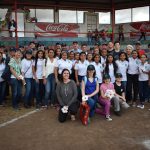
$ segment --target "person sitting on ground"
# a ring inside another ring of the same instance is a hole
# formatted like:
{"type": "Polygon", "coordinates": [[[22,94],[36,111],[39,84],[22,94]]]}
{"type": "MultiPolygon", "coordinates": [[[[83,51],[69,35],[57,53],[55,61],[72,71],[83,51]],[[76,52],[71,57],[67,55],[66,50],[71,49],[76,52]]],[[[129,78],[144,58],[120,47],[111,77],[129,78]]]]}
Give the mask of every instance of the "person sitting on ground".
{"type": "Polygon", "coordinates": [[[126,103],[125,94],[125,89],[123,84],[122,83],[122,77],[123,77],[121,73],[117,73],[115,77],[116,77],[116,82],[115,80],[114,86],[116,94],[119,99],[117,100],[119,100],[121,105],[124,109],[125,108],[131,107],[126,103]]]}
{"type": "Polygon", "coordinates": [[[60,81],[57,85],[56,89],[56,93],[60,106],[58,118],[59,122],[63,123],[64,122],[66,121],[68,114],[69,112],[71,116],[71,118],[72,122],[73,121],[75,120],[75,116],[77,112],[78,108],[77,91],[77,87],[74,81],[72,80],[70,80],[70,73],[68,69],[64,69],[61,74],[60,81]]]}
{"type": "Polygon", "coordinates": [[[102,111],[98,108],[96,108],[96,113],[100,114],[105,115],[107,121],[112,121],[112,118],[110,116],[110,112],[111,102],[113,102],[114,106],[114,111],[115,115],[120,116],[120,103],[116,93],[114,87],[113,83],[110,82],[110,78],[109,74],[104,74],[103,78],[103,82],[105,82],[101,84],[100,89],[100,93],[99,102],[102,106],[103,107],[103,111],[102,111]]]}

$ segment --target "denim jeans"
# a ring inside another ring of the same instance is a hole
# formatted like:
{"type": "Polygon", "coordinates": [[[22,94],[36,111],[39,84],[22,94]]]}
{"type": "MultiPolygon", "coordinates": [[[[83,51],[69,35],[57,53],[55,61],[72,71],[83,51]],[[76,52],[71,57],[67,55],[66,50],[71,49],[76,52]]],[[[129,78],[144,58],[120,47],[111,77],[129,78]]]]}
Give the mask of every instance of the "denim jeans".
{"type": "Polygon", "coordinates": [[[127,81],[122,81],[122,85],[123,85],[125,91],[123,92],[127,93],[126,92],[127,81]]]}
{"type": "Polygon", "coordinates": [[[11,78],[11,85],[12,99],[12,104],[13,108],[18,108],[18,105],[21,99],[22,93],[22,81],[20,80],[15,79],[17,78],[11,78]]]}
{"type": "Polygon", "coordinates": [[[139,91],[140,103],[143,104],[144,104],[146,98],[148,98],[148,81],[139,81],[139,91]]]}
{"type": "Polygon", "coordinates": [[[90,108],[90,112],[89,116],[92,117],[94,116],[95,111],[96,103],[98,99],[98,96],[96,95],[90,98],[88,98],[87,103],[88,104],[90,108]]]}
{"type": "Polygon", "coordinates": [[[4,81],[0,82],[0,104],[1,106],[4,102],[5,97],[6,83],[7,82],[4,81]]]}
{"type": "Polygon", "coordinates": [[[47,82],[45,86],[45,96],[44,105],[49,105],[49,100],[50,98],[50,103],[53,104],[55,103],[55,79],[54,74],[50,74],[47,78],[47,80],[46,78],[47,82]]]}
{"type": "Polygon", "coordinates": [[[25,78],[26,83],[25,88],[24,102],[25,105],[31,105],[31,100],[33,96],[33,78],[25,78]]]}
{"type": "Polygon", "coordinates": [[[36,105],[42,105],[43,103],[44,92],[44,88],[43,79],[39,79],[39,82],[36,82],[35,80],[35,95],[36,101],[36,105]]]}

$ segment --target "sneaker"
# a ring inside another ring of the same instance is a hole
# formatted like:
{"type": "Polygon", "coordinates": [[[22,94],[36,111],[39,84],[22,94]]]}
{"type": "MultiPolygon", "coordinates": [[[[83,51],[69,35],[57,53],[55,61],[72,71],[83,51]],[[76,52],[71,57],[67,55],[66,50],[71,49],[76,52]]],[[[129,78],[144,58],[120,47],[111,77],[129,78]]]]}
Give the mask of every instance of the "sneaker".
{"type": "Polygon", "coordinates": [[[108,121],[112,121],[112,117],[111,119],[109,115],[107,116],[106,117],[107,122],[108,121]]]}
{"type": "Polygon", "coordinates": [[[76,120],[74,115],[71,115],[71,120],[74,121],[76,120]]]}
{"type": "Polygon", "coordinates": [[[132,107],[136,107],[136,103],[134,102],[133,101],[132,107]]]}
{"type": "Polygon", "coordinates": [[[115,115],[117,116],[121,116],[121,115],[120,111],[114,111],[115,115]]]}
{"type": "Polygon", "coordinates": [[[144,105],[140,104],[136,106],[139,108],[144,109],[144,105]]]}

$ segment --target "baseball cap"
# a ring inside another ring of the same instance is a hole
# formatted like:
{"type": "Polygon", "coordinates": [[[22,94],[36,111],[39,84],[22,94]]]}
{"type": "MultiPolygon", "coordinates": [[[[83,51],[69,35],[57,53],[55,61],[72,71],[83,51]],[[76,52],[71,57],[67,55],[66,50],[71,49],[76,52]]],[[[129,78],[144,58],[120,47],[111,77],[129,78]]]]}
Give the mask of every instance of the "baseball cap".
{"type": "Polygon", "coordinates": [[[15,47],[11,47],[9,51],[12,52],[16,52],[16,48],[15,47]]]}
{"type": "Polygon", "coordinates": [[[33,55],[32,54],[32,50],[30,49],[31,50],[27,50],[26,53],[27,54],[33,55]]]}
{"type": "Polygon", "coordinates": [[[141,45],[141,43],[142,42],[138,41],[134,44],[137,45],[141,45]]]}
{"type": "Polygon", "coordinates": [[[116,73],[115,77],[118,78],[122,78],[122,74],[120,73],[116,73]]]}

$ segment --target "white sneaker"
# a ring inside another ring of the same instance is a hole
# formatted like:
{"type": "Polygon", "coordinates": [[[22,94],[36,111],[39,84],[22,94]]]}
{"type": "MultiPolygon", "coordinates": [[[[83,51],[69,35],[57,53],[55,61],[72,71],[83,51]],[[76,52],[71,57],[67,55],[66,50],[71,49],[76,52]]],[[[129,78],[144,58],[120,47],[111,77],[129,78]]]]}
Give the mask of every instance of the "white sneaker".
{"type": "Polygon", "coordinates": [[[140,104],[136,106],[139,108],[144,109],[144,105],[140,104]]]}
{"type": "Polygon", "coordinates": [[[106,120],[108,121],[112,121],[112,117],[111,119],[110,116],[106,116],[106,120]]]}

